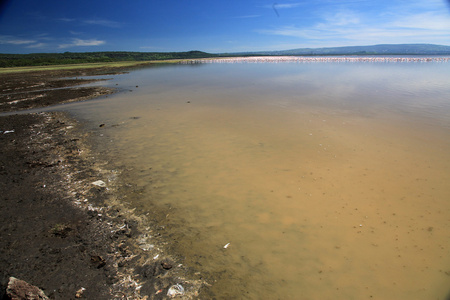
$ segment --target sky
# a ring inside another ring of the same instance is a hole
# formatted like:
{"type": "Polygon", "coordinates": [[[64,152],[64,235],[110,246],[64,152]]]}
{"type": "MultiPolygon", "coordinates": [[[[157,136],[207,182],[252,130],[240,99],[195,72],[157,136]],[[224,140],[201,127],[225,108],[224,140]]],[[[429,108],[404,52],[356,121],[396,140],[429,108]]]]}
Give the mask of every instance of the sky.
{"type": "Polygon", "coordinates": [[[0,0],[0,53],[84,52],[106,51],[172,52],[198,50],[213,53],[219,53],[325,47],[386,44],[422,43],[450,45],[450,0],[279,0],[273,1],[255,0],[64,0],[0,0]]]}

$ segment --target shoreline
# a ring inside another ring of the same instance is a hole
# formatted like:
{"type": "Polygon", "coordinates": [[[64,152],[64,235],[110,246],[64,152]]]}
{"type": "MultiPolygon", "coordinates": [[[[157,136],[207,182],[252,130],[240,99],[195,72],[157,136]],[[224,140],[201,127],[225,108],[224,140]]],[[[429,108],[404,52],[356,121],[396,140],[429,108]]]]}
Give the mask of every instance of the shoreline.
{"type": "Polygon", "coordinates": [[[412,62],[416,63],[437,62],[445,62],[450,61],[450,56],[419,56],[421,57],[402,55],[379,56],[359,55],[351,55],[335,56],[331,55],[329,56],[325,55],[323,56],[259,56],[237,57],[210,58],[198,59],[193,59],[181,62],[184,64],[209,63],[279,63],[288,62],[303,63],[330,62],[337,63],[344,62],[348,63],[357,62],[380,63],[397,63],[412,62]]]}
{"type": "MultiPolygon", "coordinates": [[[[146,216],[136,215],[123,201],[126,196],[126,182],[121,182],[121,170],[113,170],[107,161],[103,161],[89,148],[89,132],[79,123],[63,112],[0,115],[0,146],[3,154],[0,161],[1,210],[5,216],[0,223],[2,244],[0,248],[1,255],[0,298],[4,296],[9,277],[16,277],[40,288],[52,299],[162,299],[169,298],[174,285],[179,284],[184,288],[183,299],[201,298],[200,290],[208,285],[201,275],[188,269],[164,250],[164,236],[159,233],[157,223],[146,220],[146,216]]],[[[51,83],[67,75],[67,71],[55,72],[48,74],[23,73],[20,77],[25,90],[34,85],[33,80],[47,77],[51,83]]],[[[73,80],[62,89],[67,96],[53,101],[80,101],[70,84],[80,84],[73,80]]],[[[95,70],[81,70],[82,75],[103,75],[125,70],[109,69],[95,70]]],[[[92,89],[86,99],[96,98],[98,90],[92,89]]],[[[16,107],[3,101],[10,111],[16,107]]],[[[35,101],[35,107],[46,102],[35,101]]],[[[6,93],[4,86],[0,97],[6,93]]]]}

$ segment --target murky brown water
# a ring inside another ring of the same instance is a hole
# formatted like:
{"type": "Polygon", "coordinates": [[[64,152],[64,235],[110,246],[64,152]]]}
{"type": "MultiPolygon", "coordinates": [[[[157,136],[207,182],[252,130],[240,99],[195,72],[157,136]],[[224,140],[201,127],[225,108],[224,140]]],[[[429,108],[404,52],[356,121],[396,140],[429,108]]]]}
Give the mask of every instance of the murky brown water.
{"type": "Polygon", "coordinates": [[[133,168],[133,180],[144,195],[136,205],[145,211],[149,204],[171,208],[165,223],[177,239],[174,249],[187,257],[186,264],[215,277],[212,288],[218,299],[246,298],[251,299],[446,299],[450,292],[450,84],[450,65],[441,63],[284,63],[280,64],[214,64],[146,69],[120,76],[109,84],[133,90],[107,99],[74,105],[72,112],[95,123],[105,123],[109,155],[119,163],[133,168]]]}

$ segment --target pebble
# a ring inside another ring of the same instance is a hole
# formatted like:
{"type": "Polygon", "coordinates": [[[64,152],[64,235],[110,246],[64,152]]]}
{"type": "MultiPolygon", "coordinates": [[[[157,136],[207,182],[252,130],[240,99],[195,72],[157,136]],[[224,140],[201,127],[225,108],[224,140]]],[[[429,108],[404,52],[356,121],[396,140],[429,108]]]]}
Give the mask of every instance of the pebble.
{"type": "Polygon", "coordinates": [[[100,187],[106,187],[106,183],[105,182],[101,180],[97,180],[97,181],[92,182],[92,184],[100,187]]]}
{"type": "Polygon", "coordinates": [[[178,295],[184,295],[185,292],[183,287],[179,284],[174,284],[176,285],[171,286],[168,291],[167,296],[171,297],[172,298],[177,296],[178,295]]]}

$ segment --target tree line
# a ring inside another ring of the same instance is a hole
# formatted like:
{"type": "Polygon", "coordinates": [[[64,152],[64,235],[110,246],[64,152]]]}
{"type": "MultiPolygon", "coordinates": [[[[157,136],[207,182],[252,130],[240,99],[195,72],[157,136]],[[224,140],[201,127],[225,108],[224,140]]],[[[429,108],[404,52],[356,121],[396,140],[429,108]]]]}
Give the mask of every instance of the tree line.
{"type": "Polygon", "coordinates": [[[73,52],[57,53],[45,53],[23,54],[0,54],[0,67],[39,66],[51,65],[68,64],[95,63],[104,62],[129,61],[137,61],[160,60],[177,59],[208,58],[218,56],[218,55],[208,53],[200,51],[189,51],[187,52],[89,52],[77,53],[73,52]]]}

